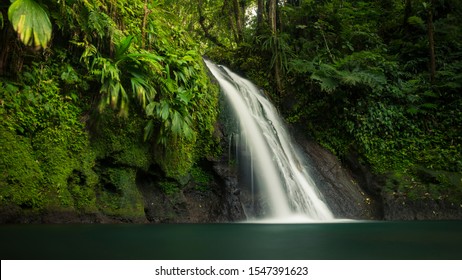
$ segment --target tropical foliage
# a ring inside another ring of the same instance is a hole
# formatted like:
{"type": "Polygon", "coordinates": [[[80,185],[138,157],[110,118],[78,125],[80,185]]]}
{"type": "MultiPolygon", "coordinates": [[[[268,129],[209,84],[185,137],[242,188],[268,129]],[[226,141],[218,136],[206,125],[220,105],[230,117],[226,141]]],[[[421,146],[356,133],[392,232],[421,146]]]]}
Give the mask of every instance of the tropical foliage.
{"type": "Polygon", "coordinates": [[[0,33],[0,89],[1,141],[3,150],[0,156],[0,200],[3,205],[10,203],[33,211],[43,209],[75,209],[88,212],[102,211],[112,215],[144,216],[141,198],[135,182],[140,174],[149,174],[150,170],[161,170],[163,175],[182,182],[198,160],[216,153],[215,140],[212,136],[217,115],[218,89],[209,82],[199,47],[177,23],[177,18],[162,1],[113,1],[107,0],[75,1],[71,0],[55,1],[18,0],[0,4],[2,29],[0,33]]]}
{"type": "Polygon", "coordinates": [[[94,211],[106,211],[115,215],[126,210],[136,217],[143,215],[136,183],[142,173],[164,177],[160,188],[172,193],[189,177],[199,177],[195,169],[200,158],[217,154],[213,133],[218,111],[218,89],[209,80],[201,56],[205,55],[239,70],[265,89],[289,122],[345,160],[358,153],[360,162],[384,178],[381,194],[397,194],[415,199],[430,198],[460,203],[462,199],[462,99],[460,95],[462,84],[462,7],[458,0],[197,0],[146,0],[124,1],[102,0],[16,0],[0,2],[0,201],[12,203],[24,209],[42,209],[49,206],[94,211]]]}
{"type": "Polygon", "coordinates": [[[257,17],[249,18],[243,42],[237,42],[232,55],[223,56],[221,51],[212,44],[209,55],[242,71],[267,90],[289,122],[301,128],[309,135],[344,159],[358,153],[361,161],[388,182],[382,191],[396,193],[418,199],[431,197],[435,199],[449,198],[456,202],[462,200],[462,154],[461,71],[462,37],[461,7],[457,1],[424,0],[388,1],[365,0],[361,1],[330,0],[324,1],[306,0],[302,1],[243,1],[256,10],[257,17]],[[277,2],[276,20],[274,24],[271,5],[277,2]]]}

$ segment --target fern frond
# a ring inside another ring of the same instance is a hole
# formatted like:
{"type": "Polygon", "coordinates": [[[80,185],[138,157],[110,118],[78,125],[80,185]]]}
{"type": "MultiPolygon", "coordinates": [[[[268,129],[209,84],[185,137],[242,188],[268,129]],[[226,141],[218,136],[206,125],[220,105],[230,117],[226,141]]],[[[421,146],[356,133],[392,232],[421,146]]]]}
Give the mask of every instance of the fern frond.
{"type": "Polygon", "coordinates": [[[321,86],[321,90],[329,93],[333,92],[338,86],[339,85],[337,80],[331,77],[322,75],[319,75],[319,73],[314,73],[309,77],[313,80],[318,81],[320,86],[321,86]]]}
{"type": "Polygon", "coordinates": [[[386,78],[383,73],[364,71],[358,69],[354,71],[339,71],[337,72],[342,83],[346,85],[352,86],[363,85],[367,86],[373,89],[381,89],[386,83],[386,78]]]}
{"type": "Polygon", "coordinates": [[[314,65],[313,61],[309,61],[301,59],[293,59],[289,61],[288,66],[288,72],[299,73],[301,74],[312,73],[316,70],[315,63],[314,65]]]}
{"type": "Polygon", "coordinates": [[[117,60],[121,59],[123,55],[127,52],[134,38],[133,36],[127,36],[116,45],[115,59],[117,60]]]}

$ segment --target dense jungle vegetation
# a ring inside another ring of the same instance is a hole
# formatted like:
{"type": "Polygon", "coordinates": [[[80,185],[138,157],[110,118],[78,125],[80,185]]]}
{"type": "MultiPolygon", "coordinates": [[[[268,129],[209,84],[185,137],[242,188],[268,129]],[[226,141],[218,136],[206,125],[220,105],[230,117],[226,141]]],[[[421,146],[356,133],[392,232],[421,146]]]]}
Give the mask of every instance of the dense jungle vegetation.
{"type": "Polygon", "coordinates": [[[0,199],[2,206],[13,205],[32,211],[51,209],[140,217],[144,215],[141,196],[136,187],[138,174],[161,174],[159,185],[166,194],[174,192],[190,177],[199,181],[209,177],[198,165],[199,160],[220,155],[219,140],[214,133],[218,112],[218,87],[211,83],[202,60],[203,55],[238,70],[262,87],[277,105],[286,120],[345,160],[353,155],[383,179],[383,192],[416,200],[427,199],[443,200],[462,205],[462,6],[458,0],[141,0],[126,1],[104,0],[3,0],[0,4],[0,199]]]}

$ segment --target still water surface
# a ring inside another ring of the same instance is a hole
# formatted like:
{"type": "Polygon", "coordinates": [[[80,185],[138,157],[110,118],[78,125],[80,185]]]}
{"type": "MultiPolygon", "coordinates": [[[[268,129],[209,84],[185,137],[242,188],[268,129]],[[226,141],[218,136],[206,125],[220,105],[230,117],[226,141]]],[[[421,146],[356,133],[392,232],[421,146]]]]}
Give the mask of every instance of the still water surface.
{"type": "Polygon", "coordinates": [[[115,225],[0,225],[0,259],[87,259],[91,260],[104,259],[153,259],[162,259],[166,260],[187,259],[322,259],[462,259],[462,221],[415,221],[411,222],[360,222],[297,224],[207,224],[115,225]]]}

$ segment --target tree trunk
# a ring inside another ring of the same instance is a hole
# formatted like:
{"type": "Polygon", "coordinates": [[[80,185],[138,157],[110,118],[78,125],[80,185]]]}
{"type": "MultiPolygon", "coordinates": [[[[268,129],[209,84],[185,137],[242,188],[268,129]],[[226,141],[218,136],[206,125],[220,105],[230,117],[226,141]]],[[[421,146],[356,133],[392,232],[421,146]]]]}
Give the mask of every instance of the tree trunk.
{"type": "Polygon", "coordinates": [[[152,10],[148,9],[148,0],[145,0],[144,7],[144,15],[143,19],[141,32],[142,34],[142,48],[145,49],[146,43],[145,44],[146,38],[146,29],[147,21],[148,17],[152,10]]]}
{"type": "Polygon", "coordinates": [[[13,29],[9,21],[5,20],[3,29],[0,29],[0,76],[13,76],[20,72],[24,63],[24,59],[23,50],[21,50],[21,44],[15,43],[16,39],[16,33],[13,29]]]}
{"type": "Polygon", "coordinates": [[[9,28],[8,26],[3,29],[0,29],[0,76],[2,76],[7,72],[9,48],[10,44],[8,39],[9,35],[8,30],[9,32],[9,28]]]}
{"type": "Polygon", "coordinates": [[[403,25],[406,31],[406,28],[407,30],[409,23],[408,25],[408,20],[412,13],[412,0],[406,0],[405,4],[404,15],[403,21],[403,25]]]}
{"type": "Polygon", "coordinates": [[[283,89],[282,74],[282,68],[280,63],[279,54],[280,53],[275,53],[276,57],[275,59],[276,59],[274,67],[274,73],[276,85],[276,89],[279,97],[279,103],[280,103],[283,96],[284,88],[283,89]]]}
{"type": "Polygon", "coordinates": [[[225,46],[221,43],[220,42],[217,37],[213,36],[209,31],[210,30],[212,26],[207,26],[205,22],[206,20],[205,16],[203,15],[202,8],[202,0],[198,0],[198,5],[199,23],[204,33],[204,36],[208,39],[213,43],[220,47],[225,48],[225,46]]]}
{"type": "Polygon", "coordinates": [[[431,2],[430,6],[427,11],[427,22],[428,38],[429,44],[430,64],[430,79],[431,83],[434,83],[436,74],[436,61],[435,50],[434,33],[433,14],[432,10],[433,6],[431,2]]]}
{"type": "Polygon", "coordinates": [[[256,28],[257,35],[259,35],[261,34],[263,29],[264,15],[264,10],[265,12],[264,5],[264,0],[258,0],[257,3],[257,30],[256,28]]]}
{"type": "Polygon", "coordinates": [[[233,4],[232,2],[233,8],[233,12],[236,25],[236,41],[239,42],[242,40],[243,26],[243,21],[242,16],[241,7],[239,3],[239,0],[233,0],[233,4]]]}
{"type": "Polygon", "coordinates": [[[280,99],[282,99],[283,92],[282,73],[282,67],[280,61],[280,55],[278,47],[278,41],[277,43],[278,37],[277,22],[277,14],[278,0],[269,0],[268,21],[273,39],[274,41],[272,53],[274,62],[273,69],[274,73],[274,77],[276,85],[276,90],[280,99]]]}
{"type": "Polygon", "coordinates": [[[272,33],[272,34],[276,34],[277,32],[277,0],[269,0],[268,22],[272,33]]]}

